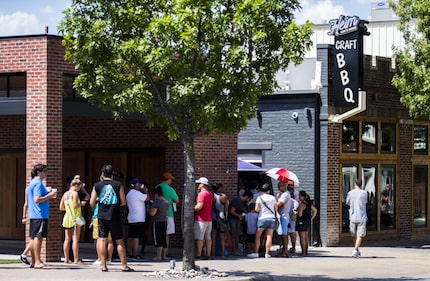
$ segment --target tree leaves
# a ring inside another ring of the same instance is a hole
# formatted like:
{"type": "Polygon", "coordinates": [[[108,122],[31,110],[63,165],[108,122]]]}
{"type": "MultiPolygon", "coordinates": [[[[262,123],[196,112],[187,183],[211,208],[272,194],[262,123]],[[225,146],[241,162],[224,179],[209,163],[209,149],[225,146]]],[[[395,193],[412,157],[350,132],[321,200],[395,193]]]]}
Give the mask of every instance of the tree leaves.
{"type": "Polygon", "coordinates": [[[413,118],[430,120],[430,59],[429,55],[430,51],[430,0],[421,1],[409,0],[402,0],[397,4],[391,3],[396,13],[400,18],[400,29],[404,35],[405,45],[403,49],[395,48],[395,57],[398,65],[399,73],[393,79],[392,83],[399,91],[401,95],[400,101],[408,107],[409,113],[413,118]]]}

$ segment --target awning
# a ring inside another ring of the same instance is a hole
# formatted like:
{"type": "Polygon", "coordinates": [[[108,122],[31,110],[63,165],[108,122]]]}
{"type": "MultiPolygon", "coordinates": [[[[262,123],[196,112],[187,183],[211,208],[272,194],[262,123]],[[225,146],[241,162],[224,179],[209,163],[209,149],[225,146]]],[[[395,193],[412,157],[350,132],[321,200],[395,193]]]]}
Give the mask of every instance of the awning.
{"type": "Polygon", "coordinates": [[[263,168],[262,168],[256,165],[249,163],[238,158],[237,161],[237,168],[239,172],[242,171],[256,171],[256,172],[260,171],[263,172],[268,170],[263,168]]]}

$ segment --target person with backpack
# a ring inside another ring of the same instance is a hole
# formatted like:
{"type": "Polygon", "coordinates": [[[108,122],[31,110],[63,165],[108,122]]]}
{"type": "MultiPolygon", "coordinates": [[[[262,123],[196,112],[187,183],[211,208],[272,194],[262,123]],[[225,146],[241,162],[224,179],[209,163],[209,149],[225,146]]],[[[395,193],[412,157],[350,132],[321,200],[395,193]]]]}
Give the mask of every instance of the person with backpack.
{"type": "Polygon", "coordinates": [[[113,173],[113,167],[109,164],[102,165],[101,172],[100,181],[95,184],[91,193],[90,203],[91,207],[95,206],[98,200],[99,207],[98,214],[98,226],[99,238],[102,242],[97,245],[102,261],[102,272],[107,272],[108,270],[106,260],[107,239],[109,232],[111,232],[112,238],[116,242],[118,254],[120,258],[123,272],[135,271],[127,265],[125,246],[123,238],[123,231],[121,221],[121,214],[120,207],[126,205],[126,200],[123,185],[119,182],[112,179],[113,173]]]}

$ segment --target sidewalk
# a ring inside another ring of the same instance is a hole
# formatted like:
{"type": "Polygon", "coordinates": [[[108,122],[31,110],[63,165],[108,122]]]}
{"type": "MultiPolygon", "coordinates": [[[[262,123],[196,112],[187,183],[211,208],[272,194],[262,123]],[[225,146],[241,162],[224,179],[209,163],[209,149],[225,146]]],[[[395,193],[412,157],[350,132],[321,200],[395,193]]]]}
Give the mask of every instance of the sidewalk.
{"type": "MultiPolygon", "coordinates": [[[[376,281],[389,280],[430,280],[430,242],[409,243],[401,245],[366,246],[365,242],[361,250],[363,258],[357,259],[351,258],[352,247],[310,247],[308,257],[300,258],[266,258],[252,259],[244,257],[235,257],[227,259],[203,260],[195,261],[198,266],[226,273],[228,277],[216,278],[222,280],[327,280],[372,280],[376,281]]],[[[151,261],[154,251],[153,247],[148,246],[148,259],[143,261],[130,261],[129,266],[133,268],[136,272],[121,272],[121,263],[115,262],[109,266],[109,272],[101,272],[100,268],[91,264],[95,257],[92,244],[81,244],[81,255],[84,259],[85,265],[67,265],[63,263],[48,263],[50,269],[43,270],[31,269],[21,263],[0,265],[0,279],[13,281],[20,280],[44,281],[63,280],[91,280],[98,281],[123,280],[166,280],[166,278],[151,276],[156,271],[167,270],[170,262],[155,263],[151,261]]],[[[22,241],[0,241],[0,259],[11,258],[18,259],[18,255],[24,246],[22,241]]],[[[171,254],[176,257],[176,269],[182,269],[182,249],[172,249],[171,254]]],[[[171,278],[177,280],[186,280],[182,279],[171,278]]],[[[193,278],[198,280],[203,278],[193,278]]]]}

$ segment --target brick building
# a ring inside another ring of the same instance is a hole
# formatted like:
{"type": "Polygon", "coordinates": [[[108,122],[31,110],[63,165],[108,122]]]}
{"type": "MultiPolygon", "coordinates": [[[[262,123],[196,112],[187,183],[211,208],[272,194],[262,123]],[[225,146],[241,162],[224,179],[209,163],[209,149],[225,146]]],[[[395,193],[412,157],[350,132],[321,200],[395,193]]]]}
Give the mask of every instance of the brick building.
{"type": "MultiPolygon", "coordinates": [[[[64,49],[61,43],[62,37],[48,35],[0,37],[0,140],[0,209],[2,214],[9,214],[0,218],[0,239],[28,239],[28,230],[21,224],[22,208],[24,200],[24,190],[30,179],[30,171],[36,163],[48,164],[48,177],[45,185],[59,188],[59,194],[64,190],[66,176],[80,174],[89,192],[94,183],[98,180],[101,166],[106,163],[112,164],[115,170],[123,174],[123,185],[127,186],[127,180],[133,177],[139,177],[146,180],[151,187],[161,181],[161,174],[165,171],[169,171],[177,177],[173,183],[181,199],[183,195],[184,177],[184,157],[181,141],[169,141],[163,128],[147,128],[142,116],[130,116],[122,120],[114,120],[109,113],[103,111],[79,98],[72,88],[72,82],[77,73],[74,66],[64,62],[64,49]]],[[[195,144],[196,166],[196,176],[206,176],[213,182],[221,182],[227,187],[231,187],[231,194],[236,190],[237,180],[237,135],[199,137],[195,144]]],[[[61,195],[50,201],[49,234],[43,245],[43,256],[48,261],[58,261],[62,254],[63,231],[61,224],[63,214],[58,209],[61,195]]],[[[172,243],[177,246],[181,245],[182,237],[179,217],[177,217],[177,234],[172,237],[172,243]]],[[[84,211],[88,221],[92,214],[89,205],[84,211]]],[[[82,235],[84,241],[92,241],[89,231],[82,235]]]]}
{"type": "MultiPolygon", "coordinates": [[[[348,228],[348,209],[345,203],[347,193],[353,186],[353,180],[358,177],[363,179],[363,185],[369,196],[367,207],[369,219],[367,224],[368,230],[366,241],[389,241],[429,239],[429,180],[430,156],[428,147],[430,121],[410,119],[406,108],[400,102],[400,94],[391,84],[391,80],[396,71],[390,58],[365,56],[363,66],[363,85],[366,92],[367,106],[366,110],[339,123],[332,122],[334,115],[348,111],[344,108],[334,107],[332,103],[334,88],[332,80],[334,61],[332,44],[318,44],[315,62],[321,63],[321,88],[314,90],[300,90],[280,91],[271,96],[266,96],[260,99],[258,107],[261,116],[250,121],[246,129],[241,131],[238,138],[238,156],[245,155],[254,159],[266,168],[285,167],[297,174],[300,180],[300,189],[307,191],[314,200],[319,212],[317,219],[313,224],[312,243],[316,245],[333,246],[342,244],[351,245],[351,239],[348,228]],[[380,197],[386,186],[391,200],[388,205],[382,203],[380,197]]],[[[293,73],[289,72],[290,78],[307,74],[293,73]]]]}

